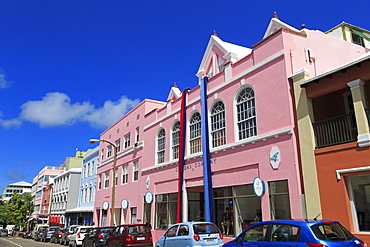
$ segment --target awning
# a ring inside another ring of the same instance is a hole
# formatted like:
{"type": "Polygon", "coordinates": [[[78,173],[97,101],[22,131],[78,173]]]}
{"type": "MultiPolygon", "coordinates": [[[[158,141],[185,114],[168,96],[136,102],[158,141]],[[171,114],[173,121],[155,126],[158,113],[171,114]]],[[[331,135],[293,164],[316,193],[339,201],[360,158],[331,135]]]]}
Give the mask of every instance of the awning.
{"type": "Polygon", "coordinates": [[[352,29],[350,30],[355,33],[368,41],[370,41],[370,38],[362,33],[356,30],[352,29]]]}
{"type": "Polygon", "coordinates": [[[77,207],[72,209],[66,210],[66,213],[71,213],[86,212],[93,212],[93,207],[77,207]]]}

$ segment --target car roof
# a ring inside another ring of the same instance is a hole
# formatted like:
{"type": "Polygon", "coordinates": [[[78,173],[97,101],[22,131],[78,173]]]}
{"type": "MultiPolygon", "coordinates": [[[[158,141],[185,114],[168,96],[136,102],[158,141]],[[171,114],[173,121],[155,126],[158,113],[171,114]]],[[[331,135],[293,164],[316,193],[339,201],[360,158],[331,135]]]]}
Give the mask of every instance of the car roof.
{"type": "Polygon", "coordinates": [[[144,224],[125,224],[121,225],[116,226],[118,227],[121,226],[147,226],[144,224]]]}
{"type": "Polygon", "coordinates": [[[340,223],[337,221],[327,220],[323,220],[305,219],[285,219],[281,220],[274,220],[259,222],[255,224],[266,223],[274,223],[289,224],[293,224],[302,226],[303,225],[311,225],[327,223],[340,223]]]}

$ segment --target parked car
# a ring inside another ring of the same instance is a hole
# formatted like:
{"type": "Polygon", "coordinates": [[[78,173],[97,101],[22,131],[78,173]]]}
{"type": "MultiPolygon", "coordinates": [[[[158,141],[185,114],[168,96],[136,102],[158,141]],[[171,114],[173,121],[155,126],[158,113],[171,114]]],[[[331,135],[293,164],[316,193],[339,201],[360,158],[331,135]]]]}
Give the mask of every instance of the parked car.
{"type": "Polygon", "coordinates": [[[244,231],[232,241],[224,244],[224,247],[241,246],[254,246],[258,245],[263,246],[298,246],[321,247],[319,246],[338,247],[342,246],[349,247],[366,247],[365,243],[351,234],[348,230],[337,221],[297,220],[276,220],[272,221],[260,222],[252,225],[244,231]]]}
{"type": "Polygon", "coordinates": [[[35,239],[36,235],[39,230],[39,229],[44,228],[46,228],[50,226],[48,225],[36,225],[32,232],[31,237],[33,239],[35,239]]]}
{"type": "Polygon", "coordinates": [[[28,239],[32,238],[32,232],[25,232],[22,237],[28,239]]]}
{"type": "Polygon", "coordinates": [[[69,246],[69,236],[73,234],[74,230],[80,225],[71,225],[73,226],[69,226],[64,229],[60,242],[62,244],[66,246],[69,246]]]}
{"type": "Polygon", "coordinates": [[[97,227],[93,229],[90,232],[85,235],[85,237],[82,242],[82,246],[85,247],[105,247],[106,239],[109,235],[115,228],[116,227],[97,227]]]}
{"type": "Polygon", "coordinates": [[[173,225],[166,230],[162,237],[158,239],[155,245],[156,247],[183,246],[205,246],[209,247],[213,246],[218,247],[223,245],[224,243],[223,235],[218,227],[214,223],[208,222],[185,222],[173,225]]]}
{"type": "Polygon", "coordinates": [[[153,245],[152,237],[150,229],[144,224],[127,224],[125,225],[121,225],[116,227],[110,234],[106,240],[106,245],[107,247],[136,246],[144,247],[145,246],[152,247],[153,245]]]}
{"type": "Polygon", "coordinates": [[[54,227],[50,227],[46,228],[46,231],[41,233],[40,236],[40,241],[45,242],[50,242],[52,234],[56,231],[60,229],[60,227],[56,226],[54,227]]]}
{"type": "Polygon", "coordinates": [[[53,243],[57,244],[60,243],[61,243],[62,233],[63,235],[64,228],[59,228],[59,229],[53,232],[51,236],[50,242],[53,243]]]}
{"type": "Polygon", "coordinates": [[[0,232],[0,237],[7,237],[8,235],[8,230],[6,229],[1,229],[0,232]]]}
{"type": "Polygon", "coordinates": [[[42,236],[46,231],[47,228],[39,228],[36,232],[33,239],[36,241],[41,241],[42,237],[42,236]]]}
{"type": "Polygon", "coordinates": [[[69,237],[69,246],[75,247],[83,245],[82,244],[82,242],[85,237],[86,234],[90,232],[90,230],[94,228],[94,226],[78,226],[78,227],[74,229],[73,234],[72,233],[69,237]]]}

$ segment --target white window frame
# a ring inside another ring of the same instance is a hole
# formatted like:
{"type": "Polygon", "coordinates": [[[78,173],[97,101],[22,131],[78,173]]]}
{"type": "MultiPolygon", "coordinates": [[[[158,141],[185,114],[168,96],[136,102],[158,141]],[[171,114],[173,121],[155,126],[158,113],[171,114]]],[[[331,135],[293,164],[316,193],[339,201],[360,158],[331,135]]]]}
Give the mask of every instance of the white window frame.
{"type": "Polygon", "coordinates": [[[225,104],[221,101],[216,101],[213,105],[210,111],[211,135],[211,147],[213,148],[221,146],[226,144],[226,121],[225,104]]]}
{"type": "Polygon", "coordinates": [[[134,160],[133,169],[133,181],[138,181],[139,171],[139,162],[137,159],[135,162],[134,160]]]}
{"type": "Polygon", "coordinates": [[[257,124],[257,119],[255,93],[253,88],[249,86],[240,89],[236,95],[234,107],[235,107],[235,112],[236,134],[237,140],[244,140],[251,137],[258,135],[257,124]],[[250,90],[249,95],[252,93],[253,95],[248,98],[248,96],[242,96],[247,99],[242,100],[240,99],[245,90],[250,90]],[[252,112],[251,116],[244,117],[244,112],[250,113],[251,110],[252,112]],[[240,121],[239,115],[243,115],[244,118],[240,121]],[[241,128],[240,125],[247,125],[247,127],[241,128]],[[251,104],[251,107],[247,106],[251,104]],[[242,109],[242,111],[239,110],[242,109]]]}
{"type": "Polygon", "coordinates": [[[198,112],[196,112],[192,114],[189,120],[189,140],[190,154],[193,154],[198,153],[202,151],[202,143],[201,134],[202,130],[201,125],[201,114],[198,112]]]}
{"type": "Polygon", "coordinates": [[[166,137],[166,133],[164,129],[165,128],[161,128],[158,133],[157,136],[157,164],[160,164],[165,162],[165,157],[166,137]]]}
{"type": "Polygon", "coordinates": [[[172,149],[171,147],[172,153],[172,159],[174,160],[179,158],[179,154],[180,138],[180,121],[176,121],[173,125],[173,126],[171,130],[172,134],[171,135],[172,138],[171,141],[172,149]]]}

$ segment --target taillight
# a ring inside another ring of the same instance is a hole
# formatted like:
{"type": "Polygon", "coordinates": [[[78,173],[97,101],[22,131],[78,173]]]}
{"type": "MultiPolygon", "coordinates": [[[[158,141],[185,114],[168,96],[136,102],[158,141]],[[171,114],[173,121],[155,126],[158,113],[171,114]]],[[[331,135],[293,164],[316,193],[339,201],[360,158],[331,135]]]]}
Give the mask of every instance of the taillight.
{"type": "Polygon", "coordinates": [[[126,238],[126,243],[131,243],[131,236],[129,234],[126,238]]]}
{"type": "Polygon", "coordinates": [[[306,245],[308,245],[310,247],[328,247],[326,245],[318,243],[307,243],[306,241],[306,245]]]}
{"type": "Polygon", "coordinates": [[[78,232],[77,237],[80,238],[81,236],[80,232],[78,232]]]}
{"type": "Polygon", "coordinates": [[[99,239],[101,239],[105,237],[103,234],[100,234],[96,237],[99,239]]]}
{"type": "Polygon", "coordinates": [[[223,235],[220,231],[219,235],[220,239],[223,239],[223,235]]]}
{"type": "Polygon", "coordinates": [[[200,241],[200,236],[198,234],[194,234],[193,237],[195,241],[200,241]]]}
{"type": "Polygon", "coordinates": [[[68,232],[67,235],[70,235],[70,232],[68,232]]]}
{"type": "Polygon", "coordinates": [[[359,239],[358,239],[360,242],[362,247],[367,247],[367,244],[363,241],[359,239]]]}

